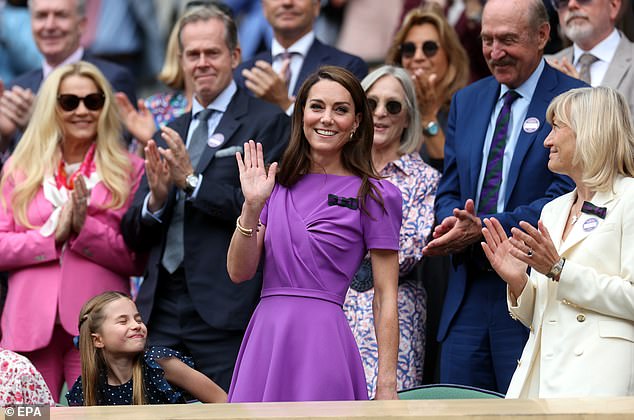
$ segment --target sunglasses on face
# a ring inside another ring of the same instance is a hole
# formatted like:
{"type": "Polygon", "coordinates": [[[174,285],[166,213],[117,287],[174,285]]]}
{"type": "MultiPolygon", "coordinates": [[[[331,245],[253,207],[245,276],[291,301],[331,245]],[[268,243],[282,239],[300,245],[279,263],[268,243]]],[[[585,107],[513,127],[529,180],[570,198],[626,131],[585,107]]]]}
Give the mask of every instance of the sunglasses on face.
{"type": "Polygon", "coordinates": [[[76,109],[82,101],[87,109],[93,111],[101,110],[104,105],[105,101],[105,95],[102,93],[93,93],[82,97],[72,94],[62,94],[58,95],[57,100],[59,105],[63,110],[68,112],[76,109]]]}
{"type": "MultiPolygon", "coordinates": [[[[384,106],[387,112],[392,115],[398,115],[401,111],[403,107],[400,102],[393,100],[385,102],[384,106]]],[[[374,113],[378,106],[378,101],[372,98],[368,98],[368,103],[371,111],[374,113]]]]}
{"type": "MultiPolygon", "coordinates": [[[[435,56],[439,49],[439,44],[432,40],[423,42],[421,47],[424,55],[428,58],[435,56]]],[[[400,49],[402,57],[407,58],[412,58],[416,53],[416,49],[419,47],[413,42],[405,42],[400,45],[400,49]]]]}
{"type": "MultiPolygon", "coordinates": [[[[569,0],[551,0],[552,7],[556,10],[562,10],[567,8],[569,3],[569,0]]],[[[576,3],[581,6],[587,5],[591,3],[593,1],[591,0],[576,0],[576,3]]]]}

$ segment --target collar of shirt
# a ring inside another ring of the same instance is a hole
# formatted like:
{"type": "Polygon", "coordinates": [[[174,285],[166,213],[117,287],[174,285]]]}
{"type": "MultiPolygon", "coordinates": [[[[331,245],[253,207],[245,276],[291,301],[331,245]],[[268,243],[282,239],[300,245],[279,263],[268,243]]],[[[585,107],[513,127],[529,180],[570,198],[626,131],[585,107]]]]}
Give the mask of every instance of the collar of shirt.
{"type": "MultiPolygon", "coordinates": [[[[292,53],[301,55],[302,58],[306,56],[315,39],[315,34],[312,30],[289,47],[287,50],[292,53]]],[[[286,49],[274,38],[272,38],[271,53],[273,61],[280,60],[285,50],[286,49]]]]}
{"type": "Polygon", "coordinates": [[[584,53],[590,53],[605,63],[610,63],[614,56],[620,40],[620,33],[614,28],[610,35],[596,45],[595,47],[588,51],[582,50],[577,44],[573,44],[573,63],[576,68],[578,65],[580,56],[584,53]]]}
{"type": "Polygon", "coordinates": [[[418,153],[419,152],[413,152],[413,153],[401,155],[398,159],[388,163],[383,169],[380,174],[382,176],[387,176],[394,172],[398,170],[402,172],[407,176],[411,176],[413,172],[412,173],[412,168],[419,166],[422,159],[418,153]]]}
{"type": "MultiPolygon", "coordinates": [[[[234,95],[237,91],[237,87],[235,81],[231,80],[228,86],[212,101],[206,108],[211,109],[224,113],[226,110],[234,95]]],[[[196,114],[201,111],[206,107],[203,107],[194,94],[193,98],[192,109],[192,116],[198,115],[196,114]]]]}
{"type": "Polygon", "coordinates": [[[53,67],[47,63],[44,58],[42,66],[43,74],[43,79],[46,79],[51,72],[56,68],[64,65],[74,63],[82,60],[84,53],[84,48],[80,46],[80,47],[56,67],[53,67]]]}

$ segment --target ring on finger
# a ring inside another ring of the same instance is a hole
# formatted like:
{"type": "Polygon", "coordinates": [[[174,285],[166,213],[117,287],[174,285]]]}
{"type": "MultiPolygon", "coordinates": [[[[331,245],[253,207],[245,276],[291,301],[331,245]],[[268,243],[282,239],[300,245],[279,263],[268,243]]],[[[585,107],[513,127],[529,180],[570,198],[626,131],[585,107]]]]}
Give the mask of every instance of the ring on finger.
{"type": "Polygon", "coordinates": [[[527,253],[525,254],[529,257],[532,257],[533,256],[533,252],[532,248],[529,247],[527,253]]]}

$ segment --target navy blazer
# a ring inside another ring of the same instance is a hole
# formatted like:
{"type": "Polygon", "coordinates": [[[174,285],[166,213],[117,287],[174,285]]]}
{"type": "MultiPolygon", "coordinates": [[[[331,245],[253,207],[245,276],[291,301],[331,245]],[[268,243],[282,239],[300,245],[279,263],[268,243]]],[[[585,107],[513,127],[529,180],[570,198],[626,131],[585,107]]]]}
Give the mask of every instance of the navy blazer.
{"type": "MultiPolygon", "coordinates": [[[[303,63],[295,86],[292,94],[296,95],[299,89],[308,76],[324,65],[332,65],[342,67],[350,71],[361,81],[368,73],[368,66],[361,58],[344,52],[333,47],[325,44],[315,39],[308,51],[303,63]]],[[[241,63],[234,71],[234,78],[238,85],[245,88],[245,80],[241,73],[244,68],[248,69],[252,68],[257,60],[263,60],[272,64],[271,50],[256,55],[253,59],[241,63]]]]}
{"type": "MultiPolygon", "coordinates": [[[[261,271],[250,281],[234,285],[229,277],[226,267],[227,252],[244,199],[240,187],[239,173],[234,152],[214,156],[219,152],[211,148],[206,148],[196,168],[196,172],[204,176],[195,199],[186,201],[184,223],[184,265],[188,291],[196,309],[206,323],[219,330],[245,330],[258,301],[261,288],[261,271]]],[[[271,162],[278,159],[286,145],[290,134],[290,119],[277,106],[249,96],[240,87],[233,97],[215,132],[223,134],[226,140],[219,150],[240,147],[251,138],[262,143],[266,161],[271,162]]],[[[161,223],[142,221],[141,214],[144,200],[149,191],[147,180],[144,176],[131,206],[122,220],[122,230],[125,241],[134,251],[149,252],[148,266],[136,302],[143,319],[149,320],[152,311],[167,231],[176,201],[176,187],[172,187],[161,223]]],[[[190,111],[168,124],[186,141],[188,129],[192,116],[190,111]]],[[[168,147],[157,132],[153,138],[160,147],[168,147]]]]}
{"type": "MultiPolygon", "coordinates": [[[[136,106],[136,90],[134,82],[134,78],[130,72],[125,68],[121,66],[95,57],[85,53],[82,59],[95,65],[101,71],[112,86],[114,92],[124,92],[130,100],[130,102],[136,106]]],[[[25,73],[13,79],[7,88],[10,88],[16,85],[26,89],[27,88],[37,94],[43,80],[43,74],[42,67],[25,73]]]]}
{"type": "MultiPolygon", "coordinates": [[[[536,226],[543,206],[553,199],[572,190],[575,184],[568,177],[552,173],[547,166],[549,151],[542,144],[552,128],[545,119],[546,109],[554,97],[573,88],[586,86],[583,82],[565,75],[546,64],[537,84],[532,100],[527,111],[526,118],[536,117],[540,123],[537,131],[530,133],[521,130],[508,175],[504,212],[494,214],[478,214],[480,218],[493,216],[497,218],[508,232],[522,220],[536,226]]],[[[454,208],[463,208],[467,199],[476,199],[477,185],[483,157],[483,146],[488,125],[500,91],[500,84],[491,76],[474,83],[456,93],[452,101],[446,134],[444,173],[439,185],[435,203],[436,219],[438,223],[452,214],[454,208]]],[[[470,247],[463,254],[452,255],[452,268],[449,275],[448,287],[438,332],[438,340],[443,341],[448,329],[463,300],[467,278],[468,263],[483,266],[488,264],[478,242],[470,247]]],[[[493,272],[481,272],[483,276],[498,276],[493,272]]]]}

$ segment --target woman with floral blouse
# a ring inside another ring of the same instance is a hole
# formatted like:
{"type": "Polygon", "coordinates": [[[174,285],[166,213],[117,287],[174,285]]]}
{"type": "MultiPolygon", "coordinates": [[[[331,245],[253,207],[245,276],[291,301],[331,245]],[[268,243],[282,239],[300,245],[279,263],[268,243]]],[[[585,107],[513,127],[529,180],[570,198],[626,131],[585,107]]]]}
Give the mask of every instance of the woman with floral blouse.
{"type": "MultiPolygon", "coordinates": [[[[431,231],[434,220],[433,206],[440,173],[424,162],[418,152],[421,146],[420,119],[415,90],[410,77],[405,70],[392,66],[384,66],[371,73],[362,81],[374,117],[374,136],[372,154],[373,162],[377,172],[398,187],[402,194],[403,221],[400,233],[398,306],[400,338],[397,371],[397,389],[407,389],[421,384],[424,353],[426,295],[423,286],[408,276],[422,256],[422,250],[431,231]]],[[[373,287],[372,272],[369,260],[365,258],[356,274],[346,298],[344,309],[360,349],[367,380],[369,397],[373,398],[376,388],[378,354],[372,314],[373,287]]]]}

